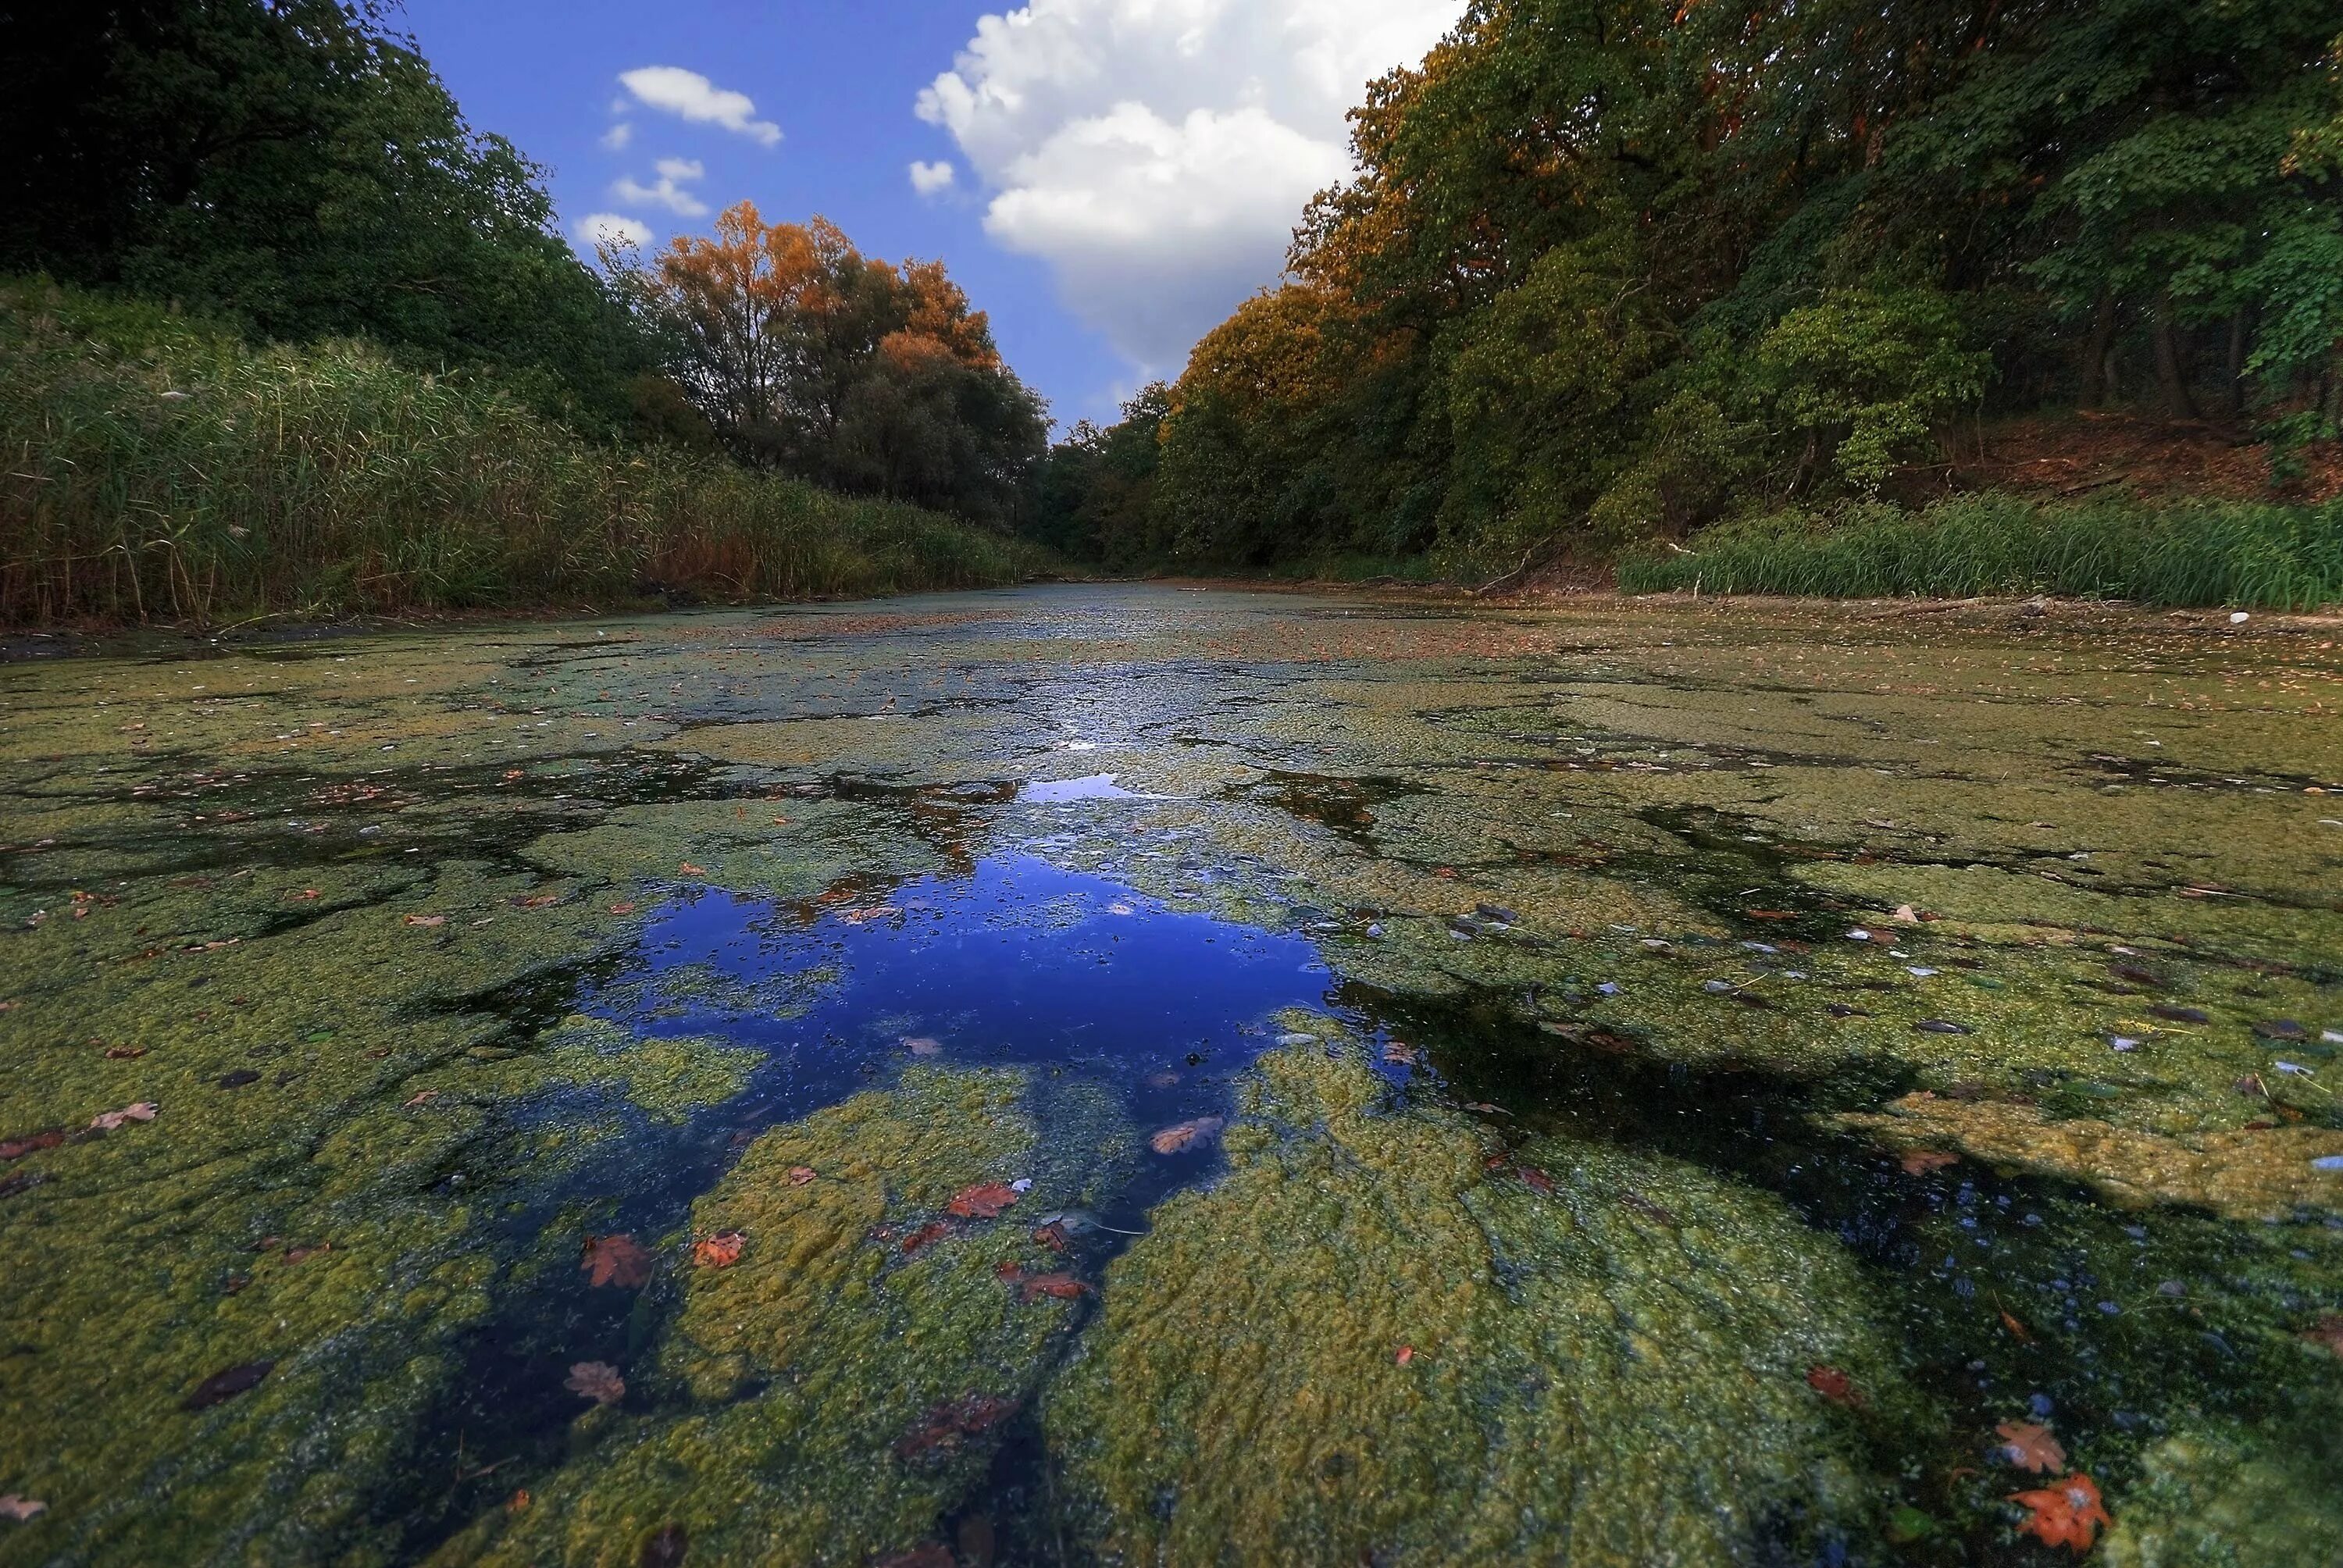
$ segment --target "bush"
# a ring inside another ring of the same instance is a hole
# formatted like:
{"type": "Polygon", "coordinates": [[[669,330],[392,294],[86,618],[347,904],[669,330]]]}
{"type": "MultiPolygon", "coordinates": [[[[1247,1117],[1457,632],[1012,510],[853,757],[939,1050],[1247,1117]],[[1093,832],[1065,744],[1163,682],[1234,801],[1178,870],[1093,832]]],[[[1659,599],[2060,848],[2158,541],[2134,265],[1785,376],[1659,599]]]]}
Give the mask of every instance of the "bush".
{"type": "Polygon", "coordinates": [[[913,507],[840,497],[674,448],[594,446],[490,386],[409,371],[362,343],[250,348],[234,335],[141,306],[23,284],[0,290],[0,622],[28,623],[74,618],[216,620],[246,615],[618,603],[668,588],[727,598],[787,598],[985,585],[1014,580],[1040,564],[1032,548],[913,507]]]}
{"type": "Polygon", "coordinates": [[[1878,505],[1852,508],[1832,519],[1789,512],[1725,525],[1698,537],[1692,550],[1647,549],[1621,562],[1619,585],[1629,593],[1678,590],[1839,597],[1932,596],[1951,598],[2034,593],[2116,598],[2165,606],[2230,605],[2302,609],[2343,603],[2343,501],[2311,507],[2206,502],[2157,508],[2132,501],[2046,507],[2003,494],[1946,499],[1916,513],[1878,505]]]}

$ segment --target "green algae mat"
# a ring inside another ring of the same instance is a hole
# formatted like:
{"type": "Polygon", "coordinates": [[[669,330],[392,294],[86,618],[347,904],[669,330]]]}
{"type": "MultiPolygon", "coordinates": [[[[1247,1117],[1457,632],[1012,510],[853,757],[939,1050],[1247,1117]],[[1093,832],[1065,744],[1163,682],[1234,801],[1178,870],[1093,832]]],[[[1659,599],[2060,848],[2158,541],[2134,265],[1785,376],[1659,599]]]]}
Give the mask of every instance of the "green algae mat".
{"type": "Polygon", "coordinates": [[[0,1564],[2120,1564],[2335,1568],[2343,1556],[2343,663],[2333,628],[1966,607],[1935,613],[1597,601],[1554,612],[1137,588],[1067,587],[863,605],[288,640],[150,644],[0,667],[0,1564]]]}

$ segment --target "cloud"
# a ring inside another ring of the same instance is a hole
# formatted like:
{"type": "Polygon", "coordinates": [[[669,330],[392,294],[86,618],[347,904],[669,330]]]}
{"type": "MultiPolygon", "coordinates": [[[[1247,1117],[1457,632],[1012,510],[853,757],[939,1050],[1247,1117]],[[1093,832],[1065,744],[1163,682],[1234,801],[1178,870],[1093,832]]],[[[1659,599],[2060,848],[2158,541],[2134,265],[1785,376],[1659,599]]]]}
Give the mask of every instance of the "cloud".
{"type": "Polygon", "coordinates": [[[665,158],[654,165],[659,176],[657,185],[645,186],[629,176],[622,176],[610,186],[612,196],[626,203],[662,206],[684,217],[704,216],[712,209],[693,192],[682,188],[686,182],[697,181],[704,176],[705,166],[696,159],[665,158]]]}
{"type": "Polygon", "coordinates": [[[778,124],[754,118],[757,107],[751,99],[743,94],[716,87],[709,78],[679,66],[649,66],[622,73],[618,79],[638,102],[693,122],[713,124],[772,147],[783,139],[778,124]]]}
{"type": "Polygon", "coordinates": [[[910,182],[915,191],[923,196],[935,195],[952,187],[957,174],[954,166],[948,161],[940,160],[935,162],[915,161],[910,165],[909,171],[910,182]]]}
{"type": "Polygon", "coordinates": [[[647,248],[655,236],[653,229],[640,220],[615,213],[596,213],[578,220],[574,226],[578,236],[596,251],[609,244],[639,249],[647,248]]]}
{"type": "Polygon", "coordinates": [[[919,116],[948,130],[990,195],[985,226],[997,244],[1051,263],[1068,304],[1146,374],[1177,370],[1195,339],[1253,290],[1277,278],[1292,229],[1311,195],[1351,174],[1345,116],[1373,77],[1420,57],[1463,10],[1463,0],[1032,0],[1024,9],[983,18],[953,65],[920,95],[919,116]]]}
{"type": "Polygon", "coordinates": [[[615,151],[624,150],[630,145],[633,134],[632,125],[622,121],[612,126],[600,140],[600,145],[606,149],[615,151]]]}

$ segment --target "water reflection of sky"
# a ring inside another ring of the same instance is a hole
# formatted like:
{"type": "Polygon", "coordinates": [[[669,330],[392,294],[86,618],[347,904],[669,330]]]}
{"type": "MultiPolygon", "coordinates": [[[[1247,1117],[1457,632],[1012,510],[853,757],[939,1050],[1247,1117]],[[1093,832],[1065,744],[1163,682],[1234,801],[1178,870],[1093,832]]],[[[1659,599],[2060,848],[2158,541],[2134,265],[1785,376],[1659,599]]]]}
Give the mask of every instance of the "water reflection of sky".
{"type": "Polygon", "coordinates": [[[809,908],[709,888],[664,910],[643,933],[643,972],[605,993],[594,1010],[619,1017],[648,1036],[715,1036],[770,1052],[752,1084],[760,1121],[799,1118],[923,1059],[942,1065],[1047,1064],[1115,1086],[1142,1129],[1223,1106],[1230,1077],[1276,1040],[1272,1016],[1284,1008],[1325,1008],[1332,976],[1309,940],[1172,910],[1128,888],[1018,853],[982,859],[966,874],[922,878],[809,908]]]}

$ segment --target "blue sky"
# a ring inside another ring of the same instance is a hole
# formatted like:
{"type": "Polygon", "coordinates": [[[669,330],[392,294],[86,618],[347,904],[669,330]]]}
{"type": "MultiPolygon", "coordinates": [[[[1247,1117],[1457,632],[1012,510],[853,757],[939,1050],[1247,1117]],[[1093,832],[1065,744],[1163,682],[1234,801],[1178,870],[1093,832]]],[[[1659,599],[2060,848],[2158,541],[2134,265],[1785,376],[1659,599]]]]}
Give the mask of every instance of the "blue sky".
{"type": "Polygon", "coordinates": [[[1063,419],[1111,417],[1116,401],[1151,377],[1176,375],[1195,337],[1278,273],[1284,241],[1310,193],[1348,172],[1342,116],[1374,74],[1418,58],[1461,9],[1461,0],[1034,0],[1018,11],[970,0],[405,0],[404,22],[478,127],[503,134],[551,171],[550,189],[573,237],[598,214],[622,217],[665,239],[706,229],[711,214],[746,196],[771,221],[829,216],[868,254],[941,258],[990,318],[1007,358],[1063,419]]]}

